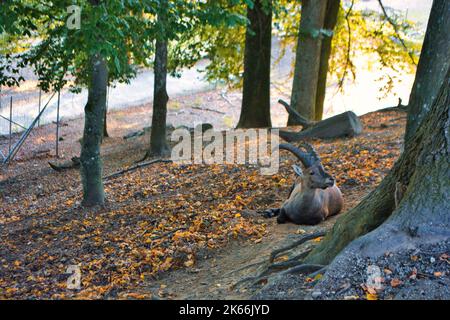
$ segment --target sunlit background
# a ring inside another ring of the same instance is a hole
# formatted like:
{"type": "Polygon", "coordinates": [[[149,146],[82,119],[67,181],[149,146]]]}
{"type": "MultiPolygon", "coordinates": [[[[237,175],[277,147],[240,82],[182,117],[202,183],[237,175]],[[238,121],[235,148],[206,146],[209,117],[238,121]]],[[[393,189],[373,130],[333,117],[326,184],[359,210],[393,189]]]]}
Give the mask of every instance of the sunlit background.
{"type": "MultiPolygon", "coordinates": [[[[403,104],[407,104],[410,92],[414,79],[414,73],[404,73],[401,77],[401,82],[395,82],[392,89],[387,93],[382,90],[385,83],[379,80],[386,71],[381,68],[379,64],[370,60],[374,57],[364,56],[353,57],[356,73],[356,78],[348,77],[343,86],[343,90],[337,90],[337,83],[331,83],[327,89],[324,113],[325,118],[349,110],[353,111],[359,115],[378,109],[397,105],[400,97],[403,104]]],[[[13,96],[13,120],[24,126],[28,126],[36,116],[38,111],[39,92],[36,88],[36,82],[31,74],[28,74],[27,81],[18,88],[14,89],[2,88],[1,97],[0,115],[9,119],[9,111],[10,97],[13,96]]],[[[153,91],[153,74],[151,70],[143,70],[128,84],[118,84],[115,88],[110,88],[108,103],[109,110],[120,109],[151,103],[153,91]]],[[[194,68],[183,71],[180,78],[169,77],[167,85],[168,94],[172,98],[213,89],[216,85],[205,81],[200,71],[208,62],[202,61],[194,68]]],[[[273,38],[273,56],[274,64],[272,72],[272,101],[276,101],[280,97],[289,97],[292,82],[291,71],[293,54],[289,49],[283,58],[276,65],[274,61],[279,58],[279,49],[278,40],[273,38]]],[[[416,22],[422,34],[425,33],[426,25],[433,0],[383,0],[385,6],[401,11],[405,18],[416,22]]],[[[65,90],[61,92],[60,115],[62,119],[69,119],[82,116],[84,105],[87,99],[87,93],[85,89],[79,94],[74,94],[65,90]]],[[[287,115],[281,107],[273,106],[272,111],[272,121],[274,126],[285,126],[287,115]]],[[[50,103],[40,122],[41,124],[50,123],[56,119],[56,95],[50,103]]],[[[234,126],[237,121],[240,105],[236,103],[230,113],[229,120],[216,126],[221,128],[234,126]]],[[[362,0],[356,4],[362,8],[381,10],[377,0],[362,0]]],[[[9,130],[9,122],[0,118],[0,134],[7,134],[9,130]]],[[[48,101],[50,94],[42,94],[42,106],[48,101]]],[[[168,121],[177,124],[178,121],[169,114],[168,121]]],[[[17,132],[22,129],[18,126],[13,124],[13,131],[17,132]]],[[[225,88],[217,88],[224,92],[225,88]]]]}

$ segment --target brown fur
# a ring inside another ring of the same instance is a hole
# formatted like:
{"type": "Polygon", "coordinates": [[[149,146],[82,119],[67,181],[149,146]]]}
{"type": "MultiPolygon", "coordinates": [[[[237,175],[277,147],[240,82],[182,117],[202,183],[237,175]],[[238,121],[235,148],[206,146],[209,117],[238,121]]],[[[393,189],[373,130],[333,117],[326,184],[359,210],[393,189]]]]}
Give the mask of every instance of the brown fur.
{"type": "Polygon", "coordinates": [[[296,224],[307,224],[312,225],[317,224],[329,217],[337,214],[341,212],[343,205],[343,200],[342,195],[339,189],[336,185],[333,178],[324,170],[319,161],[312,166],[304,171],[306,172],[297,178],[293,189],[288,198],[284,203],[279,213],[277,220],[280,223],[290,221],[296,224]]]}

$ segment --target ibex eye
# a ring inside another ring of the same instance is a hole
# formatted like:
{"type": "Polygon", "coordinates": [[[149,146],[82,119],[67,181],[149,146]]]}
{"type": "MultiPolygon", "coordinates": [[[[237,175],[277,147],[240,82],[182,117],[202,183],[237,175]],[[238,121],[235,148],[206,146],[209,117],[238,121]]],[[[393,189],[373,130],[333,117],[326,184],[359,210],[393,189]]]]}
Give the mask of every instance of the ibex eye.
{"type": "Polygon", "coordinates": [[[314,172],[311,172],[310,175],[314,175],[314,172]]]}

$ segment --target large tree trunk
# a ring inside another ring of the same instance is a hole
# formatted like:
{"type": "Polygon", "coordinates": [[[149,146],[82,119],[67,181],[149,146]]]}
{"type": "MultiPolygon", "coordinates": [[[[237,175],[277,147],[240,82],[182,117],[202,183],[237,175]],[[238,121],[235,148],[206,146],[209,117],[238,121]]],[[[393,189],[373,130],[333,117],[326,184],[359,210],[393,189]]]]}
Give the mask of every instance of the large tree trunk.
{"type": "Polygon", "coordinates": [[[307,263],[328,264],[353,240],[364,235],[373,230],[370,234],[355,241],[346,251],[377,255],[383,252],[414,244],[415,242],[434,241],[444,238],[450,238],[450,204],[448,200],[450,195],[450,109],[450,69],[447,70],[442,86],[437,98],[419,127],[414,134],[394,167],[378,187],[372,192],[358,205],[340,218],[321,244],[314,249],[306,259],[307,263]],[[394,195],[399,186],[405,187],[404,196],[395,208],[394,195]]]}
{"type": "MultiPolygon", "coordinates": [[[[325,36],[322,40],[321,46],[320,57],[319,71],[317,87],[315,109],[315,115],[314,120],[318,121],[322,120],[326,91],[327,77],[328,73],[329,61],[330,56],[332,47],[332,36],[325,36]]],[[[340,0],[328,0],[327,3],[323,29],[334,31],[337,21],[340,5],[340,0]]]]}
{"type": "Polygon", "coordinates": [[[247,12],[247,17],[250,23],[247,27],[245,43],[242,108],[239,121],[237,127],[242,128],[248,128],[271,127],[270,108],[270,78],[271,56],[271,31],[272,15],[271,0],[256,0],[252,9],[248,7],[247,12]]]}
{"type": "MultiPolygon", "coordinates": [[[[327,0],[302,0],[301,17],[296,55],[296,58],[290,105],[300,113],[304,117],[309,120],[315,119],[315,109],[321,50],[321,36],[319,33],[323,26],[327,0]]],[[[294,125],[299,124],[290,116],[288,120],[288,125],[294,125]]]]}
{"type": "Polygon", "coordinates": [[[102,136],[104,114],[106,103],[106,96],[108,73],[106,62],[98,53],[92,57],[91,62],[92,63],[87,103],[85,107],[85,122],[80,159],[81,167],[81,177],[83,188],[83,200],[82,205],[87,206],[100,205],[104,203],[104,191],[102,179],[102,162],[100,154],[100,147],[102,136]]]}
{"type": "Polygon", "coordinates": [[[442,83],[450,63],[449,53],[450,51],[450,1],[446,0],[434,0],[429,20],[415,79],[410,96],[408,107],[408,114],[405,138],[406,143],[411,138],[430,108],[438,93],[439,88],[435,84],[442,83]]]}
{"type": "MultiPolygon", "coordinates": [[[[153,110],[151,132],[150,151],[146,155],[157,156],[166,156],[170,154],[170,149],[167,140],[166,128],[167,108],[167,103],[169,99],[166,88],[167,78],[168,46],[167,40],[163,34],[162,37],[156,40],[156,48],[154,66],[154,91],[153,110]]],[[[160,11],[158,15],[158,23],[164,25],[166,21],[167,0],[163,0],[161,3],[160,11]]]]}

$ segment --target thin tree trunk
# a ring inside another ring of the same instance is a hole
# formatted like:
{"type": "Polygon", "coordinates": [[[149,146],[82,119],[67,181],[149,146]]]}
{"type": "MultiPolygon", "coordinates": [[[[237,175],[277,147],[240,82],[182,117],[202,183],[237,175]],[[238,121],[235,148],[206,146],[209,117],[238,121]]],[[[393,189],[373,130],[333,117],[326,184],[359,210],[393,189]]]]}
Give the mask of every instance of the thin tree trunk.
{"type": "MultiPolygon", "coordinates": [[[[383,180],[381,184],[355,207],[338,219],[333,228],[320,245],[315,248],[306,259],[306,263],[328,264],[353,240],[364,235],[378,227],[386,221],[378,232],[376,237],[371,236],[372,241],[378,239],[375,246],[385,249],[389,246],[393,247],[401,245],[406,239],[432,237],[450,236],[449,182],[450,136],[449,130],[450,122],[450,69],[447,70],[441,89],[430,110],[413,136],[391,171],[383,180]],[[394,196],[398,183],[405,188],[404,196],[396,210],[394,196]]],[[[369,253],[367,241],[362,246],[360,240],[358,249],[369,253]]],[[[371,251],[375,253],[374,246],[371,251]]]]}
{"type": "Polygon", "coordinates": [[[240,118],[237,127],[246,128],[271,127],[270,108],[270,84],[271,50],[271,33],[272,15],[271,0],[255,0],[253,9],[247,7],[247,17],[250,23],[247,27],[245,43],[244,65],[243,86],[243,97],[240,118]]]}
{"type": "MultiPolygon", "coordinates": [[[[170,149],[167,142],[166,131],[167,103],[169,99],[166,88],[167,74],[168,50],[168,43],[163,34],[161,37],[156,40],[156,46],[154,66],[154,89],[153,110],[151,131],[150,152],[146,155],[157,156],[166,156],[170,154],[170,149]]],[[[164,26],[166,19],[167,1],[163,0],[161,3],[160,11],[158,15],[158,23],[164,26]]]]}
{"type": "Polygon", "coordinates": [[[435,84],[442,83],[450,63],[449,53],[450,51],[450,1],[446,0],[434,0],[432,7],[420,58],[417,68],[415,80],[412,88],[408,105],[408,113],[405,137],[406,142],[410,139],[431,107],[432,104],[438,93],[439,88],[435,84]]]}
{"type": "Polygon", "coordinates": [[[102,136],[104,114],[106,103],[106,96],[108,73],[106,62],[98,53],[91,58],[91,72],[87,103],[85,107],[85,122],[80,159],[81,167],[81,177],[83,188],[83,206],[89,206],[100,205],[104,203],[104,191],[102,179],[102,162],[100,154],[100,147],[102,136]]]}
{"type": "MultiPolygon", "coordinates": [[[[321,35],[317,34],[324,24],[324,20],[327,0],[302,0],[301,18],[299,31],[294,74],[290,105],[309,121],[315,119],[315,110],[321,51],[321,35]]],[[[295,125],[297,124],[293,118],[289,116],[288,125],[295,125]]]]}
{"type": "MultiPolygon", "coordinates": [[[[327,77],[328,73],[329,61],[330,56],[332,47],[332,40],[333,36],[325,36],[322,40],[321,47],[320,60],[318,80],[316,96],[315,113],[314,120],[318,121],[322,120],[324,107],[324,103],[326,92],[327,77]]],[[[323,29],[334,31],[337,21],[339,11],[340,7],[340,0],[328,0],[327,3],[323,29]]]]}
{"type": "Polygon", "coordinates": [[[154,68],[155,75],[154,88],[154,94],[153,109],[151,133],[150,152],[151,156],[165,156],[169,154],[170,150],[167,142],[166,129],[167,103],[169,99],[166,89],[167,67],[167,41],[162,41],[158,40],[156,43],[156,50],[154,68]]]}

